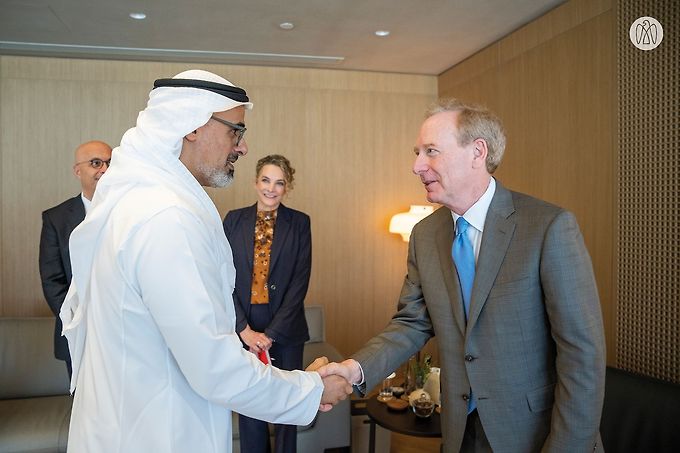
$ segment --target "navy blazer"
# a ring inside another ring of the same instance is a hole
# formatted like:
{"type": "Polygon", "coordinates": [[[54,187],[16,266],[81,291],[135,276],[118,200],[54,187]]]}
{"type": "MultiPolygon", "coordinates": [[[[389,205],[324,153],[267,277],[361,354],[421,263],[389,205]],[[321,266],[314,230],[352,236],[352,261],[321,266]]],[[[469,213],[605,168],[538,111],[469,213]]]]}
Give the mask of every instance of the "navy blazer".
{"type": "Polygon", "coordinates": [[[54,336],[54,348],[55,358],[70,361],[67,339],[61,335],[62,325],[59,315],[60,310],[71,282],[72,276],[69,249],[69,237],[76,226],[82,222],[85,217],[85,208],[80,194],[42,213],[43,221],[40,240],[39,261],[39,268],[44,296],[56,318],[54,336]]]}
{"type": "MultiPolygon", "coordinates": [[[[271,258],[268,279],[269,305],[271,321],[264,333],[275,341],[284,345],[301,344],[310,339],[304,311],[304,301],[308,288],[311,271],[311,233],[309,216],[299,211],[288,208],[282,204],[278,207],[271,252],[271,258]]],[[[246,327],[251,305],[251,293],[253,265],[255,223],[257,212],[257,204],[228,212],[223,222],[225,233],[232,249],[236,271],[236,281],[234,295],[234,302],[237,318],[236,329],[239,333],[246,327]]]]}

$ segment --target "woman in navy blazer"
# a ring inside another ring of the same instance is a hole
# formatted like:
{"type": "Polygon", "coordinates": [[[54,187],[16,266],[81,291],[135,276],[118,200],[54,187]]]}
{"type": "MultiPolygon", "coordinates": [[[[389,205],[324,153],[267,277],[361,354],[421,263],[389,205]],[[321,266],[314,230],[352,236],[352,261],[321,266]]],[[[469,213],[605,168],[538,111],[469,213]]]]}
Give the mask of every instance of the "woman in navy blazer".
{"type": "MultiPolygon", "coordinates": [[[[286,207],[281,202],[285,194],[292,189],[295,171],[285,157],[278,155],[270,155],[259,160],[256,167],[256,179],[255,184],[258,200],[254,205],[228,212],[224,220],[224,230],[232,249],[236,273],[234,304],[237,317],[236,329],[245,347],[255,354],[268,351],[275,367],[287,370],[302,369],[303,345],[310,338],[304,312],[304,301],[309,283],[311,268],[311,233],[309,215],[286,207]]],[[[239,426],[241,451],[257,453],[270,451],[268,426],[266,422],[239,415],[239,426]]],[[[296,452],[296,426],[275,425],[275,453],[296,452]]]]}

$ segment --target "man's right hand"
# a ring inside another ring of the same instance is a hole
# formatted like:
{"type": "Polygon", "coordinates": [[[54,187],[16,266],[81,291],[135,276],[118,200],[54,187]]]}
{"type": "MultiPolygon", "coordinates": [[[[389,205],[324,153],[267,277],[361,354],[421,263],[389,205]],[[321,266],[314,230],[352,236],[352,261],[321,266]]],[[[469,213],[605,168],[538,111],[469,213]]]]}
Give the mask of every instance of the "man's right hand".
{"type": "Polygon", "coordinates": [[[323,377],[331,375],[339,375],[343,377],[351,384],[360,384],[363,380],[362,370],[359,364],[356,360],[350,358],[340,363],[332,362],[318,368],[319,374],[323,377]]]}

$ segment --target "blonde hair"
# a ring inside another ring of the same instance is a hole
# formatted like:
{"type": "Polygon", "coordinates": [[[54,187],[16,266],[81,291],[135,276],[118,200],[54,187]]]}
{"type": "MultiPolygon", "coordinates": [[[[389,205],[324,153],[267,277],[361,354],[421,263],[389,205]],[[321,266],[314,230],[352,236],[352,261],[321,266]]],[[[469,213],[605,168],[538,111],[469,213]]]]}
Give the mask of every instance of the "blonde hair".
{"type": "Polygon", "coordinates": [[[457,122],[458,144],[464,146],[477,139],[483,139],[487,143],[488,153],[486,160],[486,168],[490,174],[494,173],[501,161],[505,150],[506,139],[502,123],[496,115],[484,106],[473,104],[468,104],[456,98],[444,98],[437,101],[428,108],[424,117],[428,118],[438,113],[445,112],[458,112],[457,122]]]}

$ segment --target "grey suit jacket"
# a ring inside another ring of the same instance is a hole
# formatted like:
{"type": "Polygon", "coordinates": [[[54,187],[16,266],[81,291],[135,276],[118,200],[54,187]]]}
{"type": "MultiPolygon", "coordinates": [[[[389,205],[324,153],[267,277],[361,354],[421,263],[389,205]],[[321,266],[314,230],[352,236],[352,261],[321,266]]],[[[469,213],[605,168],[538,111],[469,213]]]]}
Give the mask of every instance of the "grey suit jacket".
{"type": "Polygon", "coordinates": [[[423,346],[431,336],[436,335],[441,360],[442,418],[444,452],[459,451],[467,417],[467,399],[471,387],[476,397],[478,412],[493,451],[524,453],[538,451],[583,452],[599,449],[599,425],[604,395],[605,347],[599,300],[591,262],[574,216],[565,210],[528,196],[508,191],[499,182],[486,218],[472,292],[469,321],[466,326],[457,274],[451,255],[454,232],[453,220],[449,209],[441,208],[414,227],[409,245],[408,270],[400,297],[400,310],[393,318],[387,328],[353,356],[362,365],[367,388],[371,388],[423,346]]]}

